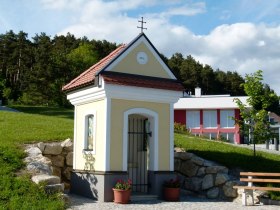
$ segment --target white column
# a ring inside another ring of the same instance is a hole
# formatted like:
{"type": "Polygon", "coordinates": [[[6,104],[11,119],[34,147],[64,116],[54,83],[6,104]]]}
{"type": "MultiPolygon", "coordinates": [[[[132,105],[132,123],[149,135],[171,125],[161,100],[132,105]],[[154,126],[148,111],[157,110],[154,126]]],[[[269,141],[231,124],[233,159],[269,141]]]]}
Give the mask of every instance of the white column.
{"type": "Polygon", "coordinates": [[[172,103],[170,103],[170,124],[169,122],[170,126],[170,149],[169,147],[170,151],[170,166],[169,170],[172,171],[174,171],[174,107],[173,109],[174,104],[172,103]]]}
{"type": "Polygon", "coordinates": [[[74,109],[74,126],[73,141],[73,169],[76,169],[76,153],[77,153],[76,149],[77,137],[77,131],[76,133],[77,125],[77,108],[75,104],[74,109]]]}
{"type": "Polygon", "coordinates": [[[106,98],[105,100],[106,106],[105,119],[106,119],[104,123],[105,129],[105,142],[104,151],[103,156],[104,154],[104,160],[105,164],[104,171],[110,171],[110,143],[111,119],[111,98],[106,98]]]}

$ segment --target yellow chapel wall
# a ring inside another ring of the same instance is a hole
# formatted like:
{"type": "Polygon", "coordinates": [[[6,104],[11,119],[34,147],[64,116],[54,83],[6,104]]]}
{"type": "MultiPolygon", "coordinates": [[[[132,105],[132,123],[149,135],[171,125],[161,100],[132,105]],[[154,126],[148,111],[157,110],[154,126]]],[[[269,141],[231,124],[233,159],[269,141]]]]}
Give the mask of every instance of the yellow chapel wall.
{"type": "Polygon", "coordinates": [[[80,170],[84,170],[85,166],[85,158],[83,157],[83,153],[85,137],[85,116],[89,114],[95,114],[96,120],[95,133],[96,131],[95,138],[96,138],[95,153],[93,156],[95,159],[94,170],[99,171],[104,171],[105,162],[104,158],[105,144],[104,145],[106,128],[105,125],[105,120],[106,104],[105,100],[97,101],[88,103],[76,106],[76,133],[75,152],[75,158],[74,163],[76,163],[76,167],[73,169],[80,170]]]}
{"type": "Polygon", "coordinates": [[[122,60],[115,66],[113,67],[111,71],[115,72],[124,73],[134,74],[148,76],[172,79],[167,73],[159,62],[154,56],[144,43],[141,43],[136,47],[122,60]],[[139,64],[136,59],[138,51],[139,52],[144,52],[147,54],[148,58],[148,62],[145,64],[139,64]]]}
{"type": "Polygon", "coordinates": [[[122,166],[123,142],[123,134],[124,116],[124,112],[130,109],[135,108],[145,108],[153,111],[158,113],[158,121],[159,125],[158,129],[158,170],[166,171],[170,169],[170,149],[170,128],[169,130],[170,122],[170,104],[148,102],[127,100],[115,99],[111,99],[111,123],[110,156],[110,171],[122,171],[122,166]]]}

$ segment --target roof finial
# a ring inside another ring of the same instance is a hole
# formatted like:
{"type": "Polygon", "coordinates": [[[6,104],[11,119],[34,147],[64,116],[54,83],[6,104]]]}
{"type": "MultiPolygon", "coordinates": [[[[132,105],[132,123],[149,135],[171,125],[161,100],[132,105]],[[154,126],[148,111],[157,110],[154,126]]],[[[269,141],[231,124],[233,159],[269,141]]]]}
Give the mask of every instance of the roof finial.
{"type": "Polygon", "coordinates": [[[141,23],[141,26],[138,26],[136,27],[141,29],[141,33],[143,33],[143,29],[147,29],[146,30],[148,29],[143,27],[145,26],[142,25],[147,23],[143,21],[143,17],[140,18],[142,19],[137,21],[141,23]]]}

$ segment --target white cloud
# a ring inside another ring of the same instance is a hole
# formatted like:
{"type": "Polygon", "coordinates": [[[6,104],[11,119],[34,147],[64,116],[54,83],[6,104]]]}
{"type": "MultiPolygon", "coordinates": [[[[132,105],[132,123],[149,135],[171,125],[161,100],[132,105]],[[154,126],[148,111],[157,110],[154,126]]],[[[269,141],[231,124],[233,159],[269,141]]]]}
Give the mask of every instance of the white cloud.
{"type": "MultiPolygon", "coordinates": [[[[265,81],[280,95],[280,87],[279,83],[280,73],[278,69],[280,65],[280,26],[268,26],[264,24],[242,23],[237,23],[229,25],[221,25],[212,30],[208,35],[196,35],[184,26],[171,23],[170,19],[171,15],[194,15],[205,11],[203,3],[197,4],[190,3],[186,4],[181,1],[174,2],[153,0],[124,0],[112,1],[92,0],[90,1],[84,1],[83,5],[80,4],[81,10],[80,16],[74,24],[67,27],[60,32],[60,34],[72,33],[79,37],[86,36],[91,39],[105,39],[112,42],[121,43],[126,43],[133,39],[140,32],[137,28],[138,21],[141,16],[144,16],[148,30],[145,32],[158,50],[167,56],[170,56],[176,52],[180,52],[185,56],[190,54],[202,63],[211,65],[215,69],[229,70],[238,72],[243,76],[247,73],[251,73],[259,69],[263,69],[265,81]],[[150,12],[149,8],[161,5],[164,9],[158,13],[150,12]],[[145,13],[136,15],[132,12],[138,8],[146,8],[145,13]],[[181,9],[178,8],[184,5],[181,9]],[[192,5],[188,7],[186,5],[192,5]]],[[[47,2],[57,2],[53,0],[43,0],[47,2]]],[[[59,0],[65,3],[68,0],[59,0]]]]}
{"type": "Polygon", "coordinates": [[[268,83],[280,95],[280,88],[279,83],[280,73],[279,68],[280,64],[280,60],[279,56],[280,52],[280,36],[273,36],[280,33],[280,26],[272,28],[262,24],[260,25],[256,25],[249,23],[242,23],[240,24],[235,24],[218,27],[209,34],[201,38],[198,44],[200,49],[204,49],[204,52],[200,51],[192,53],[194,57],[204,63],[210,64],[215,68],[219,68],[225,70],[236,70],[243,76],[247,73],[252,73],[259,69],[263,70],[264,72],[265,83],[268,83]]]}
{"type": "Polygon", "coordinates": [[[42,4],[45,9],[49,9],[62,10],[68,8],[73,9],[77,9],[77,7],[79,7],[87,0],[41,0],[42,4]]]}
{"type": "Polygon", "coordinates": [[[187,4],[186,4],[182,6],[176,7],[169,9],[166,13],[166,15],[176,15],[189,16],[193,16],[202,13],[206,12],[206,6],[204,2],[197,2],[199,3],[187,4]]]}

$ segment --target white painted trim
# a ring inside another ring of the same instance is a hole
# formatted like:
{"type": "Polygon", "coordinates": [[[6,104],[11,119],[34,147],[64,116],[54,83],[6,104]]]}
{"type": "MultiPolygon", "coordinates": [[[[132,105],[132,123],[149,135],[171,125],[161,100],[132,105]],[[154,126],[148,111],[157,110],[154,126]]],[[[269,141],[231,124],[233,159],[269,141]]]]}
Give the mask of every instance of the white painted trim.
{"type": "Polygon", "coordinates": [[[139,44],[144,43],[153,55],[163,68],[170,78],[171,79],[176,79],[176,78],[167,65],[163,62],[161,58],[154,49],[148,41],[143,35],[142,37],[141,37],[127,49],[126,49],[124,53],[123,53],[112,63],[105,69],[105,71],[109,71],[111,70],[125,58],[130,52],[136,48],[139,44]]]}
{"type": "Polygon", "coordinates": [[[127,110],[124,114],[124,118],[123,133],[123,149],[122,147],[123,152],[122,152],[123,154],[122,159],[123,157],[122,164],[122,171],[128,171],[127,165],[128,153],[127,155],[128,151],[128,118],[129,114],[127,110]]]}
{"type": "Polygon", "coordinates": [[[173,103],[177,102],[182,95],[182,91],[176,91],[157,89],[140,87],[128,86],[124,86],[109,84],[105,84],[104,88],[106,93],[106,96],[111,98],[129,100],[146,101],[150,102],[165,103],[173,103]]]}
{"type": "Polygon", "coordinates": [[[105,170],[103,171],[110,171],[110,141],[111,135],[110,137],[111,125],[111,98],[106,98],[105,101],[106,106],[105,111],[106,109],[105,116],[105,120],[104,125],[106,129],[105,132],[105,139],[104,154],[105,166],[105,170]]]}
{"type": "Polygon", "coordinates": [[[76,169],[76,155],[77,153],[76,154],[77,135],[77,130],[76,132],[77,126],[77,108],[78,107],[74,106],[74,126],[73,141],[73,152],[74,150],[73,155],[73,169],[76,169]]]}
{"type": "Polygon", "coordinates": [[[238,107],[234,100],[236,98],[240,99],[243,104],[247,107],[249,106],[247,102],[248,96],[219,96],[211,95],[213,96],[202,95],[202,97],[188,97],[180,98],[177,103],[174,104],[174,108],[178,110],[179,109],[193,110],[202,109],[206,110],[207,109],[238,109],[238,107]]]}
{"type": "Polygon", "coordinates": [[[127,136],[128,130],[128,119],[129,115],[134,114],[138,114],[143,115],[149,117],[153,119],[152,126],[152,135],[151,139],[153,143],[153,154],[154,152],[153,161],[153,170],[156,171],[158,170],[158,128],[159,130],[158,121],[158,113],[155,112],[151,110],[143,108],[135,108],[125,111],[123,117],[124,115],[123,135],[123,164],[122,171],[127,171],[127,167],[128,149],[128,134],[127,136]]]}
{"type": "Polygon", "coordinates": [[[93,124],[94,122],[93,128],[94,126],[93,130],[94,132],[93,137],[94,137],[93,141],[93,145],[94,147],[92,151],[88,151],[88,153],[95,155],[96,153],[96,147],[97,133],[96,135],[97,131],[97,114],[96,110],[86,110],[88,111],[84,112],[83,118],[84,118],[83,122],[84,138],[83,145],[84,143],[83,148],[86,149],[86,145],[87,141],[86,136],[87,138],[87,126],[88,126],[86,121],[88,116],[91,115],[92,115],[94,116],[94,120],[93,124]]]}
{"type": "Polygon", "coordinates": [[[102,86],[100,87],[94,86],[96,87],[91,86],[84,89],[78,90],[76,92],[72,92],[67,94],[67,99],[72,103],[70,104],[77,105],[87,103],[89,102],[101,100],[105,98],[104,83],[103,77],[102,79],[102,86]]]}
{"type": "Polygon", "coordinates": [[[174,171],[174,107],[173,109],[174,104],[172,103],[170,103],[170,166],[169,170],[172,171],[174,171]]]}

